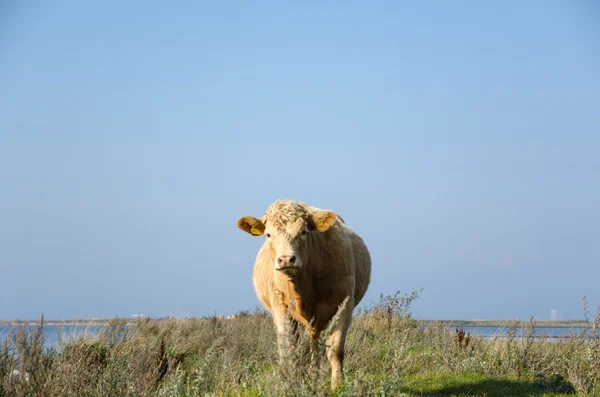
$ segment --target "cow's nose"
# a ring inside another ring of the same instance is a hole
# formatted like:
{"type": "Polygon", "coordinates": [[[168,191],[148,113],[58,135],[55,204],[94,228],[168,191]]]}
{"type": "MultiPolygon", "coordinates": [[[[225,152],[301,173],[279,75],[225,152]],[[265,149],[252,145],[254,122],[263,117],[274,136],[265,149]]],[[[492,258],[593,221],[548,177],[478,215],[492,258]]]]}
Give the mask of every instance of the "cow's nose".
{"type": "Polygon", "coordinates": [[[296,256],[294,255],[283,255],[279,257],[278,256],[277,262],[280,268],[288,267],[294,264],[296,260],[296,256]]]}

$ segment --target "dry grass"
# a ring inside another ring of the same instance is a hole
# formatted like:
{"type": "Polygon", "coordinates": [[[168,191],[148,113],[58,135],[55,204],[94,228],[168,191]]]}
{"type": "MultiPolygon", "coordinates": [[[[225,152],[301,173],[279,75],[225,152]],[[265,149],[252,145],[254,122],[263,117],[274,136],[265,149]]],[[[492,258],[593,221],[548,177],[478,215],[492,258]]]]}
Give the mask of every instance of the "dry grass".
{"type": "MultiPolygon", "coordinates": [[[[57,347],[44,350],[43,317],[38,326],[28,330],[21,326],[12,330],[0,346],[0,396],[287,396],[329,396],[329,367],[326,359],[320,359],[321,367],[310,369],[307,336],[303,329],[290,330],[282,363],[278,361],[275,331],[270,316],[261,311],[250,314],[244,313],[232,320],[219,320],[215,317],[199,319],[141,319],[129,325],[123,320],[115,319],[98,333],[65,340],[61,336],[57,347]]],[[[339,396],[402,395],[450,396],[455,395],[494,395],[496,389],[512,395],[554,396],[571,393],[587,396],[600,395],[600,309],[591,319],[584,301],[586,319],[590,322],[588,332],[557,340],[535,337],[535,322],[531,319],[517,338],[516,326],[510,327],[506,338],[485,339],[456,330],[442,323],[425,323],[412,318],[409,309],[411,302],[419,296],[417,291],[409,296],[382,296],[379,303],[356,313],[347,339],[345,366],[346,377],[344,385],[334,393],[339,396]]]]}

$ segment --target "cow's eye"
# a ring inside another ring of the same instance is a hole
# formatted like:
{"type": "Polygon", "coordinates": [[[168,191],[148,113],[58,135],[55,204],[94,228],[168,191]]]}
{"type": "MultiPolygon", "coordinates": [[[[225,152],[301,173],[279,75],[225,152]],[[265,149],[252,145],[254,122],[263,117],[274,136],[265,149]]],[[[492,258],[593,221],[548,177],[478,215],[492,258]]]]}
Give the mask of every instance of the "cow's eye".
{"type": "Polygon", "coordinates": [[[303,230],[302,233],[303,236],[307,234],[307,231],[305,230],[303,230]]]}
{"type": "Polygon", "coordinates": [[[268,239],[269,237],[270,239],[271,235],[267,233],[266,236],[268,239]]]}

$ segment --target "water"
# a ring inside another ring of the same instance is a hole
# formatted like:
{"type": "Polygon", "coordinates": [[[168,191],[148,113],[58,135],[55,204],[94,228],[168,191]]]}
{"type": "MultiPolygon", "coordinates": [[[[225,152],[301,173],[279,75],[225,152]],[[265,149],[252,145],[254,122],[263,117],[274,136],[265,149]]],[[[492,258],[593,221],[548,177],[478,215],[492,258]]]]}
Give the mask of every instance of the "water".
{"type": "MultiPolygon", "coordinates": [[[[538,338],[543,336],[552,339],[557,339],[561,337],[566,337],[580,335],[584,330],[589,331],[589,329],[577,327],[568,328],[564,327],[536,327],[534,335],[538,338]]],[[[467,326],[465,327],[451,327],[453,331],[456,329],[460,329],[464,330],[465,334],[470,333],[473,335],[479,335],[487,339],[492,339],[495,337],[506,337],[508,334],[508,327],[486,326],[467,326]]],[[[526,336],[527,330],[523,327],[517,327],[515,331],[515,336],[517,337],[526,336]]]]}
{"type": "MultiPolygon", "coordinates": [[[[470,327],[451,327],[452,331],[456,329],[461,329],[465,331],[465,334],[478,335],[482,336],[486,339],[492,339],[497,336],[507,337],[508,327],[486,326],[470,327]]],[[[536,339],[543,335],[555,340],[562,336],[574,336],[579,334],[586,329],[574,327],[573,328],[553,327],[540,327],[535,330],[536,339]]],[[[70,337],[76,338],[84,334],[92,336],[105,327],[104,325],[89,326],[83,325],[64,325],[62,331],[63,341],[68,341],[70,337]]],[[[44,345],[47,348],[53,347],[58,348],[58,325],[45,325],[43,329],[45,338],[44,345]]],[[[0,325],[0,343],[3,342],[11,326],[0,325]]],[[[525,330],[519,326],[516,330],[516,337],[522,336],[525,330]]],[[[36,329],[37,326],[26,326],[25,329],[29,331],[36,329]]],[[[13,330],[16,330],[16,326],[13,326],[13,330]]]]}
{"type": "MultiPolygon", "coordinates": [[[[89,336],[93,336],[106,326],[102,325],[97,325],[93,326],[87,325],[62,325],[62,339],[65,343],[71,339],[69,338],[78,338],[83,335],[89,336]]],[[[44,347],[47,348],[53,347],[58,348],[58,334],[59,326],[55,325],[44,325],[43,329],[44,337],[44,347]]],[[[0,325],[0,342],[4,341],[11,327],[15,333],[17,330],[17,326],[0,325]]],[[[33,326],[24,326],[28,333],[37,329],[37,324],[33,326]]]]}

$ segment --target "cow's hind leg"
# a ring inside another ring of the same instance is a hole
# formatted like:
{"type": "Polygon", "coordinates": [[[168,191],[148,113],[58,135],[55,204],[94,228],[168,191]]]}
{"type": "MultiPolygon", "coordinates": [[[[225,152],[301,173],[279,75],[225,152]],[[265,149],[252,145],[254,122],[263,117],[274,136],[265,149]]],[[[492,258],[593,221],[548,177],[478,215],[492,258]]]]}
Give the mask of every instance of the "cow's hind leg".
{"type": "Polygon", "coordinates": [[[290,324],[289,334],[286,335],[289,339],[291,349],[295,352],[296,357],[304,357],[306,353],[305,352],[305,347],[303,339],[304,333],[304,329],[299,322],[292,318],[289,318],[290,324]]]}
{"type": "Polygon", "coordinates": [[[328,360],[330,363],[332,372],[331,377],[331,388],[336,389],[343,381],[344,376],[343,367],[345,342],[349,326],[352,320],[353,300],[349,299],[345,304],[342,304],[339,310],[339,316],[336,323],[334,323],[331,333],[327,338],[326,343],[326,352],[328,360]]]}
{"type": "Polygon", "coordinates": [[[292,344],[294,347],[298,346],[298,343],[300,339],[302,331],[302,328],[299,323],[294,319],[292,318],[288,321],[290,321],[291,340],[292,344]]]}
{"type": "Polygon", "coordinates": [[[315,372],[318,368],[320,361],[320,355],[318,343],[319,333],[316,329],[316,327],[312,327],[309,334],[310,338],[310,359],[311,359],[310,363],[311,371],[315,372]]]}

